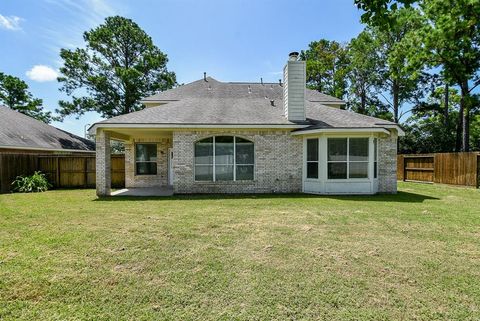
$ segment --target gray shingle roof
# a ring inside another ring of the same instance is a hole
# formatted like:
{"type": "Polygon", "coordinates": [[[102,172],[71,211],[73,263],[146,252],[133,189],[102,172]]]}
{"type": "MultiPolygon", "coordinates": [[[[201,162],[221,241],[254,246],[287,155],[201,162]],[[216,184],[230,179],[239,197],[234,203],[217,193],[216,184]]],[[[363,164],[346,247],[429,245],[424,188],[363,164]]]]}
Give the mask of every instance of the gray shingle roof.
{"type": "Polygon", "coordinates": [[[23,147],[26,149],[32,148],[37,149],[62,149],[88,151],[95,151],[95,144],[89,140],[80,137],[54,127],[37,120],[4,106],[0,106],[0,146],[5,147],[23,147]]]}
{"type": "Polygon", "coordinates": [[[209,77],[207,81],[201,80],[156,94],[143,100],[145,102],[151,101],[163,103],[159,106],[146,108],[140,111],[115,117],[98,123],[99,127],[103,124],[145,124],[181,125],[306,125],[310,129],[333,128],[368,128],[397,125],[391,122],[323,105],[331,103],[342,103],[342,100],[311,90],[307,90],[306,101],[306,114],[307,118],[306,122],[295,123],[288,121],[284,115],[283,96],[283,87],[276,83],[223,83],[209,77]],[[275,105],[270,104],[272,99],[275,105]]]}
{"type": "MultiPolygon", "coordinates": [[[[182,100],[186,98],[212,98],[221,99],[258,98],[265,99],[266,96],[268,99],[281,100],[283,96],[283,87],[278,83],[265,83],[233,82],[220,82],[208,76],[206,82],[203,79],[165,91],[143,99],[144,102],[153,101],[163,101],[182,100]]],[[[314,101],[326,103],[344,103],[342,100],[307,88],[306,95],[308,101],[314,101]]]]}

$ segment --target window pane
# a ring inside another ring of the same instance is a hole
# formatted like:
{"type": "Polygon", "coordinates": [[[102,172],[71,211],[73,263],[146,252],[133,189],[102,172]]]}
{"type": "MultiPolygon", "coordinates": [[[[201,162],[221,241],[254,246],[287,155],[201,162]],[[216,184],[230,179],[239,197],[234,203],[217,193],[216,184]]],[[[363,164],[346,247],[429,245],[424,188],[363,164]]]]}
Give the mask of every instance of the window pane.
{"type": "Polygon", "coordinates": [[[213,164],[213,138],[208,138],[202,140],[195,143],[195,164],[213,164]]]}
{"type": "Polygon", "coordinates": [[[308,162],[307,165],[307,178],[318,178],[318,162],[308,162]]]}
{"type": "Polygon", "coordinates": [[[307,161],[318,161],[318,152],[319,140],[317,139],[308,139],[307,142],[307,161]]]}
{"type": "Polygon", "coordinates": [[[195,166],[195,180],[198,181],[212,181],[213,179],[213,166],[211,165],[199,165],[195,166]]]}
{"type": "Polygon", "coordinates": [[[368,138],[350,138],[349,143],[349,152],[350,156],[349,160],[352,161],[368,161],[368,138]]]}
{"type": "Polygon", "coordinates": [[[378,139],[376,138],[374,138],[374,161],[377,161],[378,154],[377,151],[378,145],[377,147],[378,141],[378,139]]]}
{"type": "MultiPolygon", "coordinates": [[[[233,142],[234,136],[219,136],[215,138],[215,164],[221,164],[225,165],[234,163],[234,149],[233,142]]],[[[233,174],[233,169],[232,172],[233,174]]]]}
{"type": "Polygon", "coordinates": [[[328,141],[328,160],[331,161],[346,161],[347,159],[347,138],[329,138],[328,141]]]}
{"type": "Polygon", "coordinates": [[[349,167],[349,178],[367,178],[368,176],[368,162],[356,162],[354,163],[350,162],[349,167]]]}
{"type": "Polygon", "coordinates": [[[136,175],[156,175],[157,173],[157,164],[154,162],[145,163],[143,162],[137,162],[136,165],[136,175]]]}
{"type": "Polygon", "coordinates": [[[347,164],[346,162],[344,163],[328,163],[328,179],[346,179],[347,177],[347,164]]]}
{"type": "Polygon", "coordinates": [[[377,172],[378,170],[377,167],[378,169],[377,165],[378,167],[376,160],[374,163],[374,178],[377,178],[377,172]]]}
{"type": "Polygon", "coordinates": [[[136,151],[135,153],[136,161],[151,161],[155,162],[157,157],[157,148],[156,144],[137,144],[135,145],[136,151]]]}
{"type": "Polygon", "coordinates": [[[236,174],[236,180],[253,180],[254,176],[254,166],[252,165],[237,165],[236,174]]]}
{"type": "Polygon", "coordinates": [[[254,164],[254,146],[253,142],[247,140],[242,138],[237,137],[236,140],[236,164],[254,164]]]}
{"type": "Polygon", "coordinates": [[[216,181],[220,181],[233,180],[233,165],[216,165],[215,168],[215,177],[216,181]]]}

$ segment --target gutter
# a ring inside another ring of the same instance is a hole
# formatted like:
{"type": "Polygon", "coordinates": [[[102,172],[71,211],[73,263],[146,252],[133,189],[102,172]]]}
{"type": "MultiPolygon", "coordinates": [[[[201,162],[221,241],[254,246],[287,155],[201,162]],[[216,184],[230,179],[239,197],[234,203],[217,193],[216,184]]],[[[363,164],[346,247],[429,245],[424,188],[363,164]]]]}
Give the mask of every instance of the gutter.
{"type": "Polygon", "coordinates": [[[382,133],[390,135],[390,131],[384,128],[374,127],[370,127],[372,128],[327,128],[313,129],[299,130],[291,133],[291,135],[304,135],[320,133],[349,133],[356,132],[354,133],[362,132],[362,133],[366,132],[370,133],[375,132],[382,133]]]}
{"type": "Polygon", "coordinates": [[[95,150],[89,150],[69,149],[62,149],[50,148],[34,147],[22,146],[18,146],[0,145],[0,149],[5,149],[26,150],[39,151],[62,152],[66,152],[87,153],[95,153],[95,150]]]}
{"type": "Polygon", "coordinates": [[[224,124],[220,125],[216,124],[159,124],[137,123],[128,124],[122,123],[98,123],[92,125],[88,130],[89,134],[94,135],[97,129],[102,128],[122,129],[125,128],[139,128],[143,129],[147,128],[170,129],[186,129],[190,128],[207,129],[235,129],[239,128],[268,129],[300,129],[305,128],[310,125],[286,124],[224,124]]]}

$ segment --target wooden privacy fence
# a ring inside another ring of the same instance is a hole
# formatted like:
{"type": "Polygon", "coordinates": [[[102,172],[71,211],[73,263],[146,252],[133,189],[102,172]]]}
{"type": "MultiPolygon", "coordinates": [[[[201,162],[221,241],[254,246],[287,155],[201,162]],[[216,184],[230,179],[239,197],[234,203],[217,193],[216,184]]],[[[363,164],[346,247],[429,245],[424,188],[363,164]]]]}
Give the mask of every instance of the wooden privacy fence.
{"type": "MultiPolygon", "coordinates": [[[[96,176],[95,171],[95,156],[87,155],[64,156],[54,155],[41,156],[37,155],[19,154],[0,154],[0,192],[8,192],[11,188],[11,184],[16,177],[20,175],[30,175],[36,171],[40,171],[46,174],[50,182],[54,188],[94,188],[96,176]]],[[[119,188],[124,187],[125,183],[125,160],[124,155],[112,155],[112,187],[119,188]]]]}
{"type": "Polygon", "coordinates": [[[480,153],[476,152],[465,152],[463,153],[439,153],[429,154],[407,155],[398,155],[397,160],[397,176],[399,180],[424,182],[479,187],[480,179],[480,153]]]}

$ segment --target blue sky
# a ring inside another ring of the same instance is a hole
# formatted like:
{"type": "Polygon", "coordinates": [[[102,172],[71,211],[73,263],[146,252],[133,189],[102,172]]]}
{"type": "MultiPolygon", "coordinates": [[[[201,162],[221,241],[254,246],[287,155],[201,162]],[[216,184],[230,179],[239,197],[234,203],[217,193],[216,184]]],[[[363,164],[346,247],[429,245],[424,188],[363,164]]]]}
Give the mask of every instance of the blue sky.
{"type": "MultiPolygon", "coordinates": [[[[82,33],[100,24],[106,16],[121,15],[132,19],[152,37],[154,42],[169,58],[168,68],[175,72],[180,83],[187,83],[203,77],[203,72],[221,81],[259,81],[261,76],[266,81],[276,82],[281,76],[281,70],[289,52],[305,49],[311,41],[323,38],[340,41],[347,41],[356,36],[363,28],[359,21],[360,13],[351,0],[294,1],[274,0],[243,1],[223,0],[210,1],[188,0],[151,1],[143,0],[0,0],[0,71],[19,77],[27,82],[34,96],[43,99],[46,109],[53,110],[58,106],[58,100],[68,98],[58,90],[59,86],[55,79],[56,71],[61,65],[59,54],[60,48],[73,48],[83,46],[82,33]]],[[[85,126],[101,119],[96,113],[90,113],[77,119],[71,117],[53,125],[82,136],[85,126]]]]}

